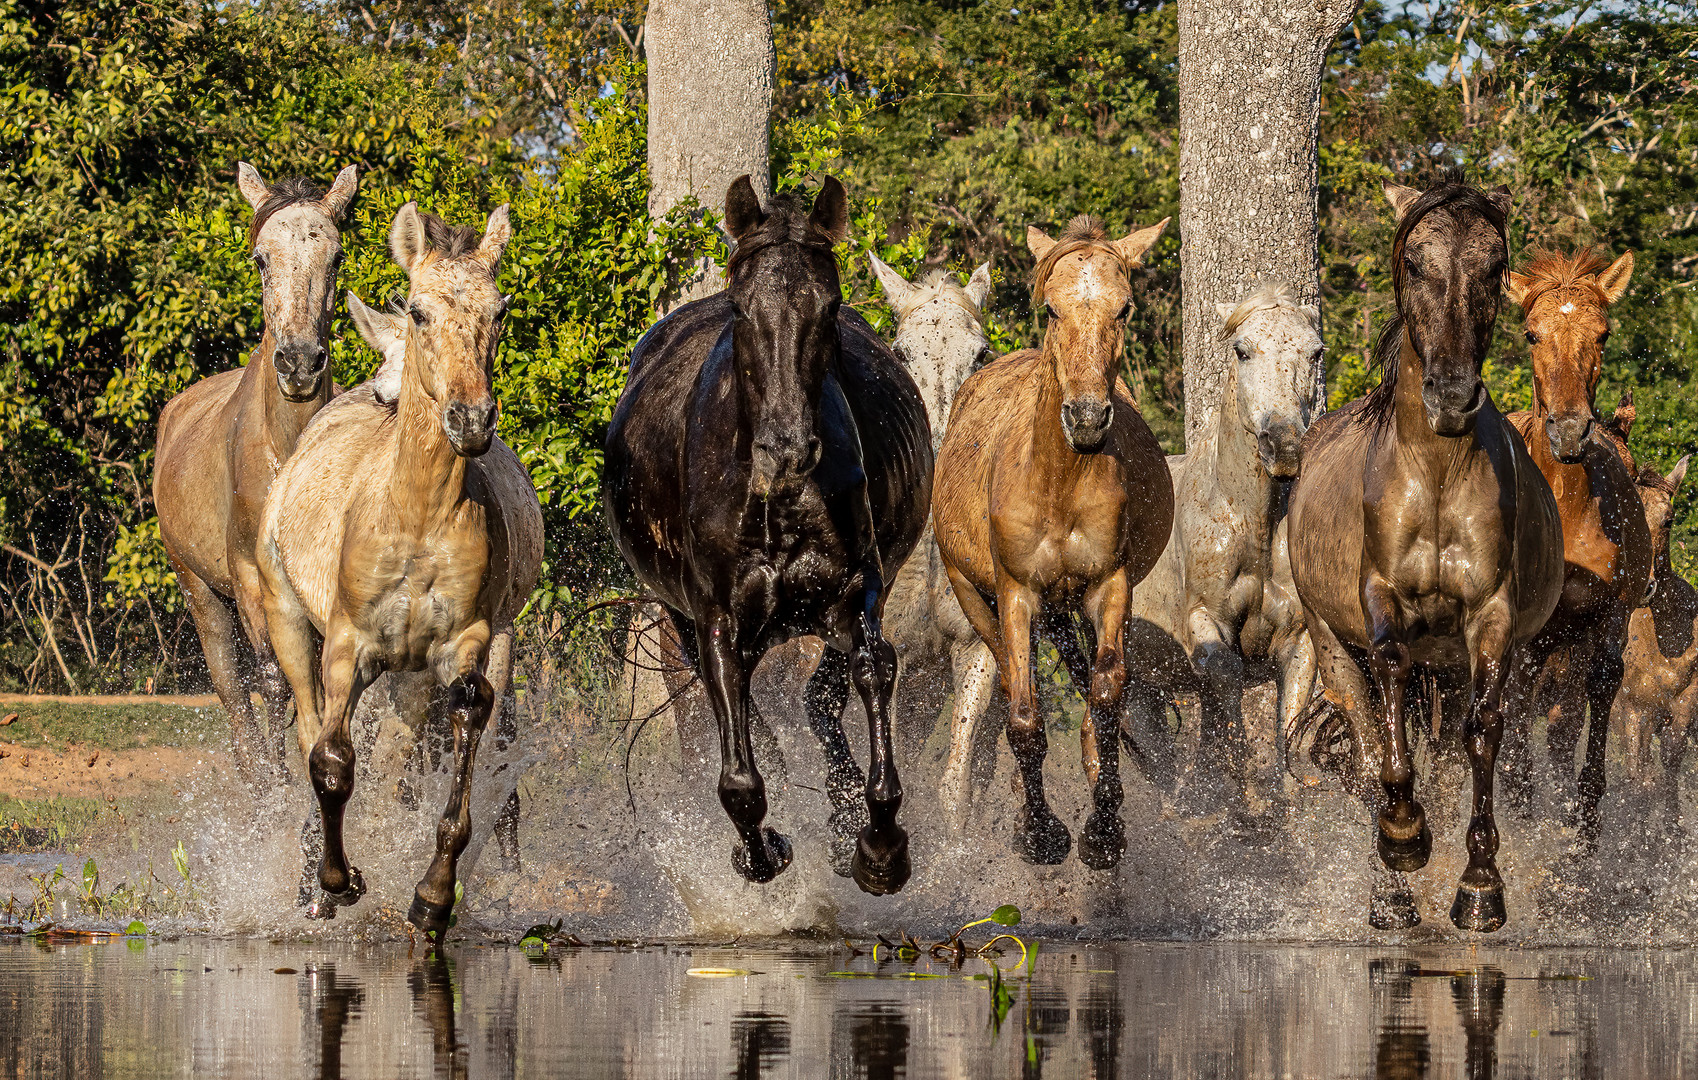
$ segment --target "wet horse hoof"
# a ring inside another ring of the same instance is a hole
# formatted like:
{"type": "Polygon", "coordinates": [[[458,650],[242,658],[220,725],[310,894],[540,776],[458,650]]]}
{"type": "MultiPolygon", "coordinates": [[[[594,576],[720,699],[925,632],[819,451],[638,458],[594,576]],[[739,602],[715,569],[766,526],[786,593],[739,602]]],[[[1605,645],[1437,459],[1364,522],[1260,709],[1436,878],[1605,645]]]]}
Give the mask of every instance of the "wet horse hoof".
{"type": "Polygon", "coordinates": [[[1422,814],[1419,831],[1412,837],[1405,840],[1388,835],[1383,817],[1377,832],[1377,849],[1379,857],[1388,869],[1401,872],[1410,872],[1422,869],[1429,861],[1432,844],[1430,831],[1422,814]]]}
{"type": "Polygon", "coordinates": [[[875,830],[869,825],[860,832],[851,868],[851,875],[861,890],[872,895],[891,895],[901,890],[911,877],[911,863],[908,852],[908,835],[900,826],[892,826],[886,830],[875,830]]]}
{"type": "Polygon", "coordinates": [[[1071,850],[1072,840],[1064,824],[1052,814],[1034,821],[1022,814],[1023,820],[1015,835],[1015,849],[1024,861],[1038,865],[1057,865],[1064,861],[1071,850]]]}
{"type": "Polygon", "coordinates": [[[1459,929],[1488,933],[1497,931],[1506,923],[1507,917],[1502,884],[1480,887],[1462,883],[1459,887],[1450,912],[1451,921],[1459,929]]]}
{"type": "Polygon", "coordinates": [[[1378,930],[1406,930],[1419,926],[1422,922],[1412,890],[1405,888],[1375,893],[1370,898],[1369,925],[1378,930]]]}
{"type": "Polygon", "coordinates": [[[1108,870],[1116,867],[1126,849],[1124,826],[1118,814],[1093,813],[1079,837],[1078,848],[1080,860],[1089,868],[1095,870],[1108,870]]]}
{"type": "Polygon", "coordinates": [[[308,918],[322,920],[334,919],[338,908],[351,906],[359,901],[365,891],[363,877],[357,868],[348,867],[348,887],[340,892],[332,892],[320,885],[316,895],[307,906],[306,914],[308,918]]]}
{"type": "Polygon", "coordinates": [[[440,904],[429,901],[416,891],[407,915],[407,922],[425,934],[433,936],[440,942],[443,934],[449,929],[454,903],[440,904]]]}
{"type": "Polygon", "coordinates": [[[787,839],[771,828],[762,829],[763,849],[758,859],[752,859],[746,845],[739,844],[733,849],[732,862],[737,872],[748,881],[763,884],[771,881],[789,865],[792,859],[792,849],[787,839]]]}

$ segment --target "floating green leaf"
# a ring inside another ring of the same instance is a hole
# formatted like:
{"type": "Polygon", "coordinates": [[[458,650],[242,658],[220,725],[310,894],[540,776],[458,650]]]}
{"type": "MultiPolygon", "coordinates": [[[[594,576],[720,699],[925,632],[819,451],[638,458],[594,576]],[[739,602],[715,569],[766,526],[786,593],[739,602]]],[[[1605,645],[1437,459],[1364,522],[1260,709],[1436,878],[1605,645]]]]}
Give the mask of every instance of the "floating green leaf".
{"type": "Polygon", "coordinates": [[[990,919],[1000,925],[1005,926],[1015,926],[1021,922],[1021,911],[1015,906],[1010,904],[999,907],[991,914],[990,919]]]}
{"type": "Polygon", "coordinates": [[[147,928],[143,922],[139,920],[132,920],[126,928],[125,934],[133,936],[145,936],[148,932],[147,928]]]}

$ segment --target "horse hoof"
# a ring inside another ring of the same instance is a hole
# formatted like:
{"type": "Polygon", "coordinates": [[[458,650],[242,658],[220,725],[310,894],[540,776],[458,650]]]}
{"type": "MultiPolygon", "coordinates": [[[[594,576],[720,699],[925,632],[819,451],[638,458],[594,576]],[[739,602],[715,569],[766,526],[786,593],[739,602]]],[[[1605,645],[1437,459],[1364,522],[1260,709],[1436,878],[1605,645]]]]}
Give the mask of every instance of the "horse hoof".
{"type": "Polygon", "coordinates": [[[312,920],[328,921],[334,919],[340,905],[327,895],[321,892],[310,898],[305,907],[305,917],[312,920]]]}
{"type": "Polygon", "coordinates": [[[1507,917],[1502,884],[1483,887],[1472,886],[1464,883],[1459,886],[1450,914],[1451,921],[1459,929],[1488,933],[1497,931],[1506,923],[1507,917]]]}
{"type": "Polygon", "coordinates": [[[792,859],[792,849],[787,839],[771,828],[762,829],[763,849],[758,859],[751,858],[747,846],[740,844],[733,850],[732,865],[742,877],[751,882],[764,884],[771,881],[789,865],[792,859]]]}
{"type": "Polygon", "coordinates": [[[1370,898],[1369,925],[1378,930],[1406,930],[1419,926],[1422,920],[1412,891],[1408,889],[1396,889],[1384,893],[1376,892],[1370,898]]]}
{"type": "Polygon", "coordinates": [[[1124,824],[1118,815],[1093,813],[1080,835],[1078,848],[1080,860],[1089,868],[1095,870],[1108,870],[1116,867],[1126,849],[1124,824]]]}
{"type": "Polygon", "coordinates": [[[1382,819],[1377,835],[1377,851],[1384,865],[1392,871],[1410,872],[1422,869],[1429,861],[1432,845],[1431,834],[1422,815],[1420,830],[1413,838],[1402,840],[1388,836],[1382,819]]]}
{"type": "Polygon", "coordinates": [[[857,850],[857,842],[853,838],[834,835],[829,842],[828,859],[834,874],[839,877],[847,878],[852,876],[857,850]]]}
{"type": "MultiPolygon", "coordinates": [[[[321,874],[320,881],[320,894],[315,903],[329,903],[337,907],[351,906],[358,902],[367,890],[362,875],[358,868],[350,866],[347,871],[347,883],[344,889],[337,891],[325,886],[321,874]]],[[[334,915],[324,915],[323,918],[330,918],[334,915]]]]}
{"type": "Polygon", "coordinates": [[[1046,818],[1033,822],[1023,822],[1015,836],[1015,850],[1025,862],[1038,865],[1057,865],[1063,862],[1071,850],[1072,840],[1064,824],[1052,814],[1046,818]]]}
{"type": "Polygon", "coordinates": [[[407,915],[407,922],[425,934],[434,936],[439,942],[448,929],[454,903],[440,904],[431,902],[415,891],[415,895],[407,915]]]}
{"type": "Polygon", "coordinates": [[[869,826],[860,832],[851,868],[852,876],[861,890],[872,895],[890,895],[902,890],[911,875],[911,863],[908,852],[908,835],[900,826],[893,826],[888,830],[875,831],[869,826]]]}

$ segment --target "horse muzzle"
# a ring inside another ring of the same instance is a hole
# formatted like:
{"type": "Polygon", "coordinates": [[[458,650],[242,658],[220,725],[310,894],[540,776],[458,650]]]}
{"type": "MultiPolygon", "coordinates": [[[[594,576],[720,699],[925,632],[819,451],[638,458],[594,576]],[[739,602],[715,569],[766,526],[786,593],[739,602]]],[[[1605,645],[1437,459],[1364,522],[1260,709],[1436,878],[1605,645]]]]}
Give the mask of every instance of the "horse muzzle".
{"type": "Polygon", "coordinates": [[[1471,433],[1477,416],[1487,399],[1484,383],[1476,377],[1471,380],[1458,379],[1441,382],[1430,376],[1423,381],[1422,397],[1429,425],[1435,434],[1446,437],[1459,437],[1471,433]]]}
{"type": "Polygon", "coordinates": [[[469,403],[454,401],[443,410],[443,430],[455,452],[461,456],[475,457],[485,453],[493,442],[498,416],[497,406],[493,399],[487,398],[481,402],[469,403]]]}
{"type": "Polygon", "coordinates": [[[1276,418],[1269,421],[1257,435],[1258,454],[1265,470],[1271,477],[1278,479],[1289,479],[1298,476],[1301,459],[1301,442],[1304,430],[1299,424],[1282,418],[1276,418]]]}
{"type": "Polygon", "coordinates": [[[297,403],[308,401],[319,393],[328,368],[328,349],[323,345],[313,344],[280,346],[273,352],[273,363],[280,393],[289,401],[297,403]]]}
{"type": "Polygon", "coordinates": [[[1594,429],[1594,421],[1590,415],[1583,414],[1563,417],[1547,416],[1545,426],[1551,452],[1558,461],[1565,464],[1576,464],[1583,460],[1594,429]]]}
{"type": "Polygon", "coordinates": [[[788,440],[772,440],[756,439],[751,448],[752,479],[756,494],[764,498],[776,491],[781,491],[796,486],[813,471],[820,461],[821,445],[818,437],[810,437],[804,444],[788,440]]]}
{"type": "Polygon", "coordinates": [[[1070,447],[1077,453],[1093,453],[1101,450],[1105,444],[1113,421],[1113,402],[1081,398],[1064,403],[1060,411],[1060,417],[1064,436],[1070,447]]]}

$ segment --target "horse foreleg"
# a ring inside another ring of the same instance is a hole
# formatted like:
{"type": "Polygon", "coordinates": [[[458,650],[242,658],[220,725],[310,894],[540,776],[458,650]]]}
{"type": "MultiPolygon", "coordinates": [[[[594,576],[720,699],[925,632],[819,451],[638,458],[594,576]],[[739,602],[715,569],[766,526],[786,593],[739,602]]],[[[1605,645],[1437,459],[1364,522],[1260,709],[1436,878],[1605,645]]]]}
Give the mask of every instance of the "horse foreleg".
{"type": "Polygon", "coordinates": [[[1380,697],[1383,754],[1379,773],[1387,804],[1378,817],[1378,852],[1388,869],[1407,872],[1421,869],[1430,858],[1431,840],[1423,809],[1413,795],[1414,769],[1407,734],[1405,712],[1405,693],[1412,668],[1410,650],[1401,638],[1402,628],[1397,599],[1389,585],[1372,577],[1363,589],[1364,608],[1370,631],[1370,664],[1380,697]]]}
{"type": "Polygon", "coordinates": [[[1471,763],[1473,788],[1472,811],[1467,833],[1468,862],[1450,913],[1452,923],[1461,929],[1488,932],[1498,930],[1506,920],[1502,880],[1494,860],[1500,842],[1494,818],[1493,793],[1497,753],[1505,722],[1500,707],[1503,686],[1508,669],[1510,615],[1505,604],[1499,606],[1482,614],[1477,625],[1467,628],[1474,676],[1474,701],[1465,725],[1464,739],[1471,763]]]}
{"type": "Polygon", "coordinates": [[[849,655],[828,646],[804,690],[803,697],[810,725],[825,757],[827,793],[833,809],[829,825],[833,836],[831,859],[834,872],[843,877],[850,876],[853,853],[860,830],[868,821],[864,800],[866,779],[851,751],[842,727],[842,713],[848,698],[850,678],[849,655]]]}
{"type": "Polygon", "coordinates": [[[1279,726],[1275,734],[1275,753],[1276,769],[1288,773],[1291,743],[1296,734],[1301,717],[1311,704],[1317,673],[1317,659],[1313,638],[1305,628],[1289,635],[1275,652],[1279,670],[1277,717],[1279,726]]]}
{"type": "Polygon", "coordinates": [[[978,739],[978,725],[991,704],[996,673],[996,663],[990,649],[981,640],[969,643],[957,642],[951,648],[955,694],[952,709],[949,752],[940,784],[940,798],[951,834],[959,836],[964,832],[972,795],[972,774],[978,739]]]}
{"type": "Polygon", "coordinates": [[[1008,578],[999,587],[998,604],[999,636],[1005,648],[998,661],[1010,707],[1007,731],[1009,744],[1019,767],[1025,803],[1015,840],[1018,853],[1028,862],[1051,865],[1064,861],[1073,843],[1065,825],[1054,815],[1046,800],[1042,770],[1047,753],[1047,739],[1037,701],[1030,663],[1032,621],[1039,611],[1039,598],[1028,588],[1008,578]]]}
{"type": "MultiPolygon", "coordinates": [[[[1313,618],[1309,620],[1309,631],[1314,643],[1318,671],[1332,704],[1342,711],[1351,732],[1351,747],[1348,757],[1340,756],[1339,771],[1346,788],[1365,800],[1377,803],[1378,797],[1373,786],[1383,753],[1380,738],[1371,721],[1372,701],[1367,680],[1361,667],[1324,620],[1313,618]]],[[[1319,744],[1311,744],[1310,760],[1318,766],[1326,767],[1332,762],[1323,762],[1319,744]]]]}
{"type": "Polygon", "coordinates": [[[257,749],[263,742],[247,687],[240,674],[234,626],[226,600],[181,561],[168,553],[168,559],[187,600],[215,691],[231,720],[232,754],[243,779],[253,780],[257,749]]]}
{"type": "MultiPolygon", "coordinates": [[[[1124,796],[1119,771],[1118,707],[1125,688],[1125,667],[1119,641],[1098,630],[1124,626],[1125,608],[1122,601],[1115,612],[1114,577],[1085,598],[1089,621],[1082,626],[1088,650],[1095,656],[1095,665],[1088,665],[1074,629],[1074,618],[1063,616],[1048,620],[1054,630],[1051,635],[1086,706],[1081,732],[1082,765],[1093,796],[1093,811],[1079,837],[1079,859],[1092,869],[1110,869],[1117,864],[1125,849],[1124,827],[1119,815],[1124,796]]],[[[1123,587],[1124,573],[1115,576],[1123,587]]],[[[1125,589],[1117,590],[1123,600],[1125,589]]]]}
{"type": "Polygon", "coordinates": [[[736,871],[747,880],[762,883],[773,880],[791,861],[791,844],[775,830],[761,827],[767,811],[766,787],[756,767],[751,743],[748,704],[749,673],[736,639],[736,629],[729,615],[717,613],[696,624],[696,641],[704,680],[718,725],[721,745],[721,769],[718,785],[719,800],[742,839],[731,858],[736,871]]]}
{"type": "MultiPolygon", "coordinates": [[[[499,754],[508,750],[517,740],[517,700],[511,689],[513,665],[513,631],[509,629],[495,635],[491,640],[485,668],[490,680],[494,703],[495,740],[494,749],[499,754]]],[[[518,832],[521,809],[516,780],[514,788],[494,820],[494,834],[504,868],[517,871],[520,867],[518,832]]],[[[512,766],[504,760],[494,771],[498,775],[512,766]]]]}
{"type": "Polygon", "coordinates": [[[375,665],[359,656],[352,627],[332,623],[327,632],[320,665],[324,699],[324,724],[306,761],[318,803],[323,829],[323,847],[318,878],[323,897],[308,910],[311,917],[333,919],[336,907],[356,903],[365,890],[362,874],[348,862],[344,846],[344,814],[355,780],[355,751],[349,727],[360,696],[379,673],[375,665]]]}
{"type": "MultiPolygon", "coordinates": [[[[265,592],[265,600],[268,637],[279,665],[290,685],[296,706],[297,732],[303,762],[307,761],[321,731],[324,701],[319,678],[318,650],[310,620],[293,593],[285,589],[265,592]]],[[[316,884],[317,870],[323,856],[322,824],[316,798],[301,831],[302,868],[296,906],[305,907],[312,903],[316,884]]]]}
{"type": "Polygon", "coordinates": [[[1593,643],[1593,652],[1585,680],[1585,692],[1588,704],[1588,726],[1586,760],[1579,777],[1579,836],[1586,850],[1595,851],[1598,842],[1600,827],[1600,806],[1606,785],[1608,736],[1611,724],[1611,711],[1624,677],[1625,669],[1621,657],[1625,629],[1624,621],[1619,612],[1601,638],[1593,643]]]}
{"type": "Polygon", "coordinates": [[[869,580],[860,600],[860,613],[854,628],[854,653],[850,660],[850,673],[869,720],[870,764],[865,788],[869,823],[860,830],[851,869],[854,880],[863,891],[876,895],[892,895],[905,885],[911,874],[907,832],[896,822],[903,795],[893,751],[890,706],[897,676],[896,649],[883,637],[881,624],[882,584],[875,571],[864,571],[869,580]]]}
{"type": "Polygon", "coordinates": [[[470,788],[478,745],[498,701],[493,685],[475,666],[480,648],[462,650],[472,654],[461,661],[463,673],[449,684],[446,709],[453,730],[456,769],[446,806],[438,823],[434,857],[418,885],[407,916],[408,923],[439,939],[447,929],[455,902],[458,862],[471,837],[470,788]]]}

